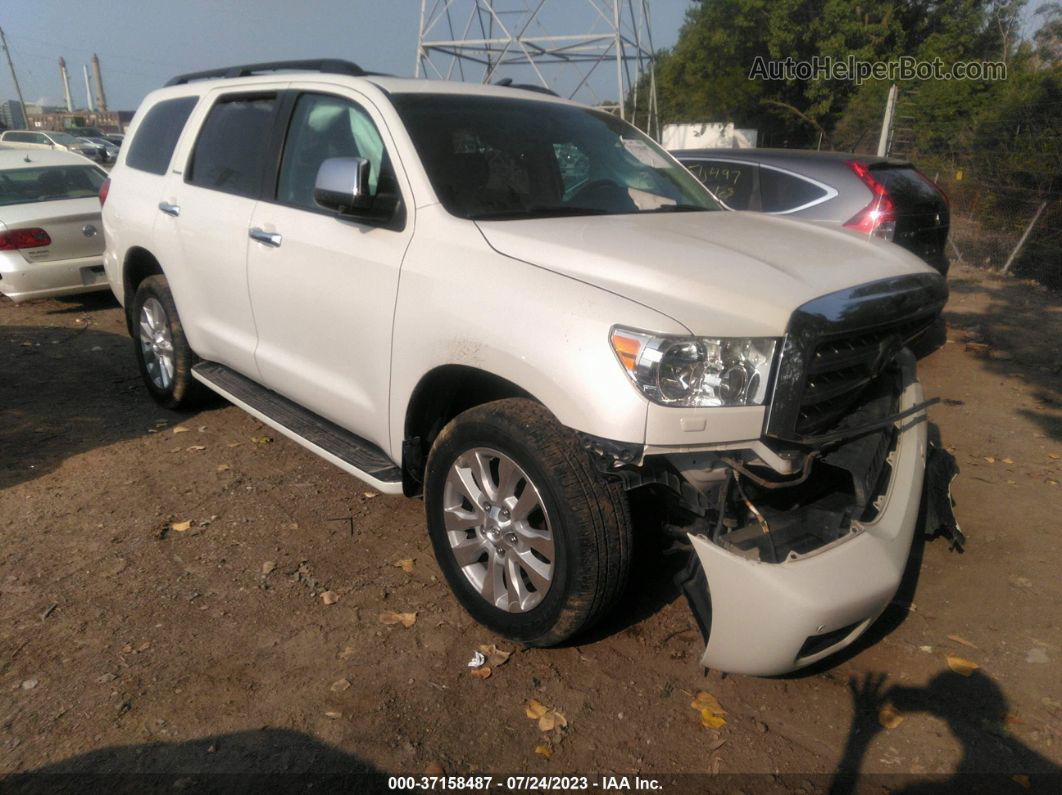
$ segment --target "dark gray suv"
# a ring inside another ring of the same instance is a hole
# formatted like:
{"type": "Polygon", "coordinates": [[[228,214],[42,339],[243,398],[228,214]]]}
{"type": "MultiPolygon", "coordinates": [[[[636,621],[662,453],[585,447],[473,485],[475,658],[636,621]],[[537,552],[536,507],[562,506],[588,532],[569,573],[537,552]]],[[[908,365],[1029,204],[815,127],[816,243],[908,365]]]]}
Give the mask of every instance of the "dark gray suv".
{"type": "Polygon", "coordinates": [[[949,227],[949,207],[946,195],[908,161],[849,153],[755,148],[688,150],[671,152],[730,208],[790,216],[796,219],[838,225],[862,234],[890,240],[917,255],[945,275],[949,265],[945,249],[949,227]]]}

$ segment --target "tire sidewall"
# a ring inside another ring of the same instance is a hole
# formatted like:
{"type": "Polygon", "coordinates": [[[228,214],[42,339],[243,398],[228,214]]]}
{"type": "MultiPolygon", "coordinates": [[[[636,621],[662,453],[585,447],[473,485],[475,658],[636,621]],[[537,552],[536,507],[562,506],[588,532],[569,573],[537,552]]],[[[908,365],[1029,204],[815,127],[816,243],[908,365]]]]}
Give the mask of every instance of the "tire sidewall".
{"type": "Polygon", "coordinates": [[[451,588],[465,609],[478,621],[498,633],[519,641],[531,644],[548,634],[578,595],[577,573],[583,562],[570,510],[560,494],[553,477],[549,475],[527,440],[500,425],[480,420],[455,424],[443,432],[433,447],[428,461],[424,494],[428,528],[436,558],[451,588]],[[443,494],[450,467],[461,454],[475,447],[491,448],[505,454],[516,462],[537,488],[550,521],[555,550],[560,550],[554,561],[553,579],[548,592],[539,605],[524,613],[507,612],[487,603],[474,588],[456,562],[448,539],[443,517],[443,494]]]}
{"type": "Polygon", "coordinates": [[[191,369],[197,360],[186,340],[173,297],[164,276],[151,276],[140,283],[135,294],[132,321],[134,346],[138,367],[146,387],[155,401],[166,408],[176,408],[185,403],[193,389],[191,369]],[[155,298],[163,307],[173,346],[174,358],[174,375],[169,389],[161,389],[155,385],[147,370],[139,334],[141,312],[143,305],[150,298],[155,298]]]}

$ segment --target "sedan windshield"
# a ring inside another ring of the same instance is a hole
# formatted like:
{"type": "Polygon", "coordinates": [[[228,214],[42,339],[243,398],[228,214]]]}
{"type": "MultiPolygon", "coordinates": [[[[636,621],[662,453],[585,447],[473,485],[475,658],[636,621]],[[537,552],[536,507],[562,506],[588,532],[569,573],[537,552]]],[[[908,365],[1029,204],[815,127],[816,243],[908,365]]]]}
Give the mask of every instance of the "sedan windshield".
{"type": "Polygon", "coordinates": [[[54,166],[0,170],[0,206],[35,203],[40,202],[93,197],[97,196],[106,175],[93,166],[54,166]]]}
{"type": "Polygon", "coordinates": [[[396,94],[392,98],[412,138],[435,191],[446,209],[455,216],[477,220],[508,220],[553,216],[720,210],[708,191],[650,138],[615,116],[588,108],[551,102],[481,96],[425,94],[396,94]]]}
{"type": "Polygon", "coordinates": [[[77,145],[80,141],[68,133],[48,133],[49,137],[56,143],[66,146],[77,145]]]}

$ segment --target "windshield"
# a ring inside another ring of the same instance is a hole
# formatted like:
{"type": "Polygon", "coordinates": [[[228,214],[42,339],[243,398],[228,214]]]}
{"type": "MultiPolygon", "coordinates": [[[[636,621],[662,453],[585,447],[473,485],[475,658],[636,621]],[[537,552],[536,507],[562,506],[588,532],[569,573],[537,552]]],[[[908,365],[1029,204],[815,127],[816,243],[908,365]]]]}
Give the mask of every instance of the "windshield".
{"type": "Polygon", "coordinates": [[[501,220],[554,216],[716,210],[721,208],[702,185],[647,136],[615,116],[588,108],[541,101],[465,95],[399,94],[391,97],[409,132],[437,195],[450,213],[463,218],[501,220]]]}
{"type": "Polygon", "coordinates": [[[67,133],[52,133],[48,133],[49,137],[56,143],[66,146],[75,145],[80,142],[73,136],[67,133]]]}
{"type": "Polygon", "coordinates": [[[97,197],[105,176],[100,170],[91,166],[60,166],[12,169],[0,171],[0,206],[32,203],[58,200],[97,197]]]}

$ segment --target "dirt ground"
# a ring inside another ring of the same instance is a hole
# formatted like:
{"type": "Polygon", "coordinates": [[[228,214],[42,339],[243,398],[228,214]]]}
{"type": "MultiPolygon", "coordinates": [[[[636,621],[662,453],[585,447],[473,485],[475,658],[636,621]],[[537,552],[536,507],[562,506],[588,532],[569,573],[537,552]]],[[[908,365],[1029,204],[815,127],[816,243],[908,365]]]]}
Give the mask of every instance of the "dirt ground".
{"type": "Polygon", "coordinates": [[[1033,285],[958,266],[952,270],[948,341],[919,365],[928,394],[943,397],[930,419],[963,470],[954,485],[958,517],[970,541],[961,555],[940,538],[918,544],[898,599],[863,641],[843,655],[795,676],[762,680],[701,671],[701,644],[691,614],[671,579],[676,564],[655,539],[640,537],[634,583],[612,619],[572,646],[549,650],[517,648],[477,626],[452,599],[431,554],[419,501],[379,495],[223,402],[193,415],[157,409],[141,385],[120,310],[109,294],[0,307],[0,774],[130,770],[173,774],[279,772],[594,774],[781,774],[745,782],[738,788],[820,789],[837,771],[938,776],[938,783],[980,771],[1004,775],[1003,791],[1036,791],[1062,760],[1062,485],[1062,301],[1033,285]],[[479,643],[514,652],[487,680],[471,676],[466,664],[479,643]],[[701,690],[714,696],[725,711],[725,726],[705,730],[690,700],[701,690]],[[525,712],[531,698],[563,716],[547,734],[525,712]],[[412,627],[381,622],[385,612],[416,613],[412,627]],[[949,655],[978,665],[968,677],[949,669],[949,655]]]}

